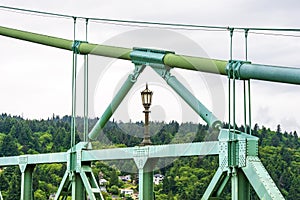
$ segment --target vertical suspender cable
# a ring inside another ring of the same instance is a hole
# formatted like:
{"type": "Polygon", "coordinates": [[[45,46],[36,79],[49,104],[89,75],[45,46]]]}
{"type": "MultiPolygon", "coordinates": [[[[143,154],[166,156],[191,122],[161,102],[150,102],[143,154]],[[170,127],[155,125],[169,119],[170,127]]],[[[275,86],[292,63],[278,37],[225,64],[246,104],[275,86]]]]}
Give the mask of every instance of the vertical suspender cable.
{"type": "MultiPolygon", "coordinates": [[[[233,90],[232,88],[233,92],[233,98],[232,96],[233,100],[233,130],[234,132],[235,133],[236,129],[236,122],[235,117],[236,119],[235,113],[236,107],[235,103],[236,105],[235,99],[236,101],[235,94],[235,90],[236,82],[234,66],[233,67],[233,74],[232,72],[233,76],[233,90]]],[[[232,29],[232,34],[230,35],[233,35],[233,31],[232,29]]],[[[231,44],[232,46],[232,41],[231,44]]],[[[234,135],[235,138],[235,134],[234,135]]],[[[232,58],[231,59],[232,61],[232,58]]]]}
{"type": "MultiPolygon", "coordinates": [[[[233,130],[234,134],[236,130],[236,122],[235,118],[236,118],[235,114],[236,110],[236,104],[235,106],[236,102],[235,94],[236,82],[235,73],[233,70],[233,90],[232,88],[233,92],[233,98],[232,96],[233,100],[233,130]]],[[[233,135],[235,136],[235,134],[233,135]]]]}
{"type": "Polygon", "coordinates": [[[247,125],[247,103],[246,88],[246,80],[243,80],[243,84],[244,100],[244,132],[247,133],[247,128],[248,130],[247,125]]]}
{"type": "MultiPolygon", "coordinates": [[[[247,101],[246,86],[246,80],[243,80],[243,84],[244,100],[244,130],[246,134],[247,132],[247,101]]],[[[245,58],[246,62],[248,60],[247,55],[247,43],[248,29],[245,29],[245,58]]]]}
{"type": "MultiPolygon", "coordinates": [[[[231,76],[231,64],[229,64],[230,68],[229,66],[228,73],[228,119],[229,117],[228,121],[229,137],[230,140],[231,138],[231,131],[230,133],[231,125],[231,78],[230,80],[231,76]]],[[[233,30],[234,30],[233,28],[229,28],[230,34],[230,63],[232,60],[232,44],[233,30]]]]}
{"type": "Polygon", "coordinates": [[[252,130],[251,126],[252,128],[251,121],[251,87],[250,78],[248,81],[248,103],[249,117],[248,116],[249,120],[249,134],[252,135],[252,130]]]}
{"type": "MultiPolygon", "coordinates": [[[[251,135],[252,134],[251,125],[251,82],[249,78],[248,83],[248,112],[249,124],[247,127],[247,108],[246,101],[247,103],[246,96],[246,82],[244,79],[244,117],[245,130],[246,134],[249,127],[249,129],[248,133],[251,135]]],[[[245,58],[247,62],[248,60],[248,35],[249,29],[245,29],[245,58]]]]}
{"type": "MultiPolygon", "coordinates": [[[[88,54],[84,55],[84,141],[86,142],[88,139],[87,134],[88,136],[88,54]]],[[[88,37],[88,18],[86,18],[86,22],[85,27],[86,28],[85,33],[86,38],[85,39],[87,43],[88,37]]]]}
{"type": "MultiPolygon", "coordinates": [[[[251,81],[249,78],[248,83],[248,109],[249,117],[248,115],[249,121],[249,134],[252,135],[252,131],[251,126],[252,128],[251,121],[251,81]]],[[[248,59],[248,35],[249,29],[245,29],[245,48],[246,62],[248,59]]]]}
{"type": "MultiPolygon", "coordinates": [[[[72,108],[71,125],[71,148],[75,145],[75,141],[76,125],[76,78],[77,58],[77,54],[73,49],[73,54],[72,71],[72,108]]],[[[75,44],[76,36],[76,17],[73,17],[74,23],[74,42],[75,44]]]]}

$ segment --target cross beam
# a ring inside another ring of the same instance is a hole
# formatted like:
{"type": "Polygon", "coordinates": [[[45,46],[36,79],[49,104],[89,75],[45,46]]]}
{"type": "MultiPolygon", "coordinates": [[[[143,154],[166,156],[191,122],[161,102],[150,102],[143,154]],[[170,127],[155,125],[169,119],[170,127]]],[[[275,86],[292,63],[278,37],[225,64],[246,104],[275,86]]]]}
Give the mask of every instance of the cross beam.
{"type": "MultiPolygon", "coordinates": [[[[139,157],[137,152],[143,151],[147,151],[147,158],[166,158],[171,157],[192,156],[203,155],[201,156],[210,155],[218,155],[218,151],[219,146],[217,141],[210,142],[206,142],[186,143],[180,144],[158,145],[130,147],[124,148],[101,149],[97,150],[90,150],[82,148],[77,148],[81,155],[79,157],[81,162],[101,161],[120,160],[126,160],[133,159],[139,157]]],[[[41,164],[64,163],[68,163],[68,156],[69,152],[63,152],[61,153],[55,153],[39,154],[16,156],[0,157],[0,166],[13,166],[25,164],[31,165],[32,164],[41,164]]],[[[85,146],[86,143],[82,142],[75,146],[85,146]]]]}

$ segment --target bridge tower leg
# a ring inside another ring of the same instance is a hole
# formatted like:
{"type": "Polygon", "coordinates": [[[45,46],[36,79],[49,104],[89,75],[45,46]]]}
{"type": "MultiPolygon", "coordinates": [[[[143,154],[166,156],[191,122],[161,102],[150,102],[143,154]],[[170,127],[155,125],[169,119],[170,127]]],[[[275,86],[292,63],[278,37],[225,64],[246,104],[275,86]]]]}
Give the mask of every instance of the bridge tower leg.
{"type": "Polygon", "coordinates": [[[250,185],[251,185],[260,199],[273,200],[283,200],[284,198],[266,170],[258,157],[258,138],[247,134],[236,131],[235,133],[229,131],[229,130],[221,129],[219,137],[219,167],[204,194],[202,198],[203,200],[220,197],[227,183],[231,180],[231,200],[237,200],[241,199],[246,200],[250,200],[250,185]],[[229,134],[234,135],[234,140],[230,139],[229,134]]]}
{"type": "Polygon", "coordinates": [[[71,196],[73,200],[87,200],[88,198],[91,200],[104,200],[97,182],[94,176],[91,168],[90,163],[82,162],[81,158],[82,158],[81,154],[83,149],[88,149],[92,148],[87,146],[90,143],[84,142],[79,142],[75,147],[75,151],[69,153],[69,157],[67,165],[67,169],[55,196],[55,200],[59,200],[60,199],[64,200],[71,196]]]}
{"type": "Polygon", "coordinates": [[[248,180],[241,169],[240,169],[233,168],[236,170],[233,170],[231,178],[231,187],[232,187],[231,191],[232,196],[232,200],[237,200],[241,199],[246,200],[250,200],[250,185],[248,180]]]}
{"type": "Polygon", "coordinates": [[[33,183],[32,179],[33,175],[33,171],[35,167],[35,165],[28,165],[27,162],[27,157],[21,157],[19,161],[23,164],[19,164],[19,167],[21,171],[21,195],[20,199],[23,200],[33,200],[33,196],[32,183],[33,183]]]}
{"type": "Polygon", "coordinates": [[[153,180],[153,171],[155,166],[157,162],[157,158],[148,158],[149,154],[149,147],[147,146],[141,147],[143,146],[139,147],[136,147],[135,151],[134,152],[134,160],[136,164],[139,171],[139,200],[151,200],[155,199],[154,189],[153,180]]]}

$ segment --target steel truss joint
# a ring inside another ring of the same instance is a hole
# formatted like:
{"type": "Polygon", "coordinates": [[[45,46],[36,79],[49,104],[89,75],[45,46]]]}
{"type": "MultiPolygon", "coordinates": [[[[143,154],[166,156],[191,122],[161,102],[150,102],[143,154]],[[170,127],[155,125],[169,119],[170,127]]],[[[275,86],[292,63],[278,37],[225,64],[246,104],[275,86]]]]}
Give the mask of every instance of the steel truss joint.
{"type": "Polygon", "coordinates": [[[176,52],[161,50],[154,49],[142,48],[134,47],[132,52],[130,53],[130,57],[132,61],[134,64],[143,65],[162,64],[164,64],[163,59],[165,55],[170,53],[173,54],[176,52]]]}

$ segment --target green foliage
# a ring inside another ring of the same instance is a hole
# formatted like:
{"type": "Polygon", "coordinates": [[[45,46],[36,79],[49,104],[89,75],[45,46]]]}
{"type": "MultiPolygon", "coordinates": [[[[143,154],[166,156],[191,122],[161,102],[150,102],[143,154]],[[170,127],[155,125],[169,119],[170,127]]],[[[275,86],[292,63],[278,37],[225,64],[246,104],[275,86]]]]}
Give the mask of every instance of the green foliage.
{"type": "Polygon", "coordinates": [[[35,200],[44,200],[48,198],[46,195],[46,193],[40,189],[39,189],[35,191],[34,194],[35,200]]]}
{"type": "Polygon", "coordinates": [[[120,194],[119,193],[119,187],[117,185],[113,185],[109,188],[108,189],[108,190],[111,194],[116,195],[120,194]]]}
{"type": "MultiPolygon", "coordinates": [[[[20,187],[21,179],[20,172],[18,168],[19,167],[13,167],[8,170],[9,172],[7,173],[9,173],[7,177],[9,177],[9,183],[7,191],[6,190],[3,196],[4,199],[11,200],[19,199],[20,198],[21,186],[20,187]]],[[[5,174],[4,174],[5,176],[7,175],[5,174]]]]}
{"type": "Polygon", "coordinates": [[[111,188],[113,186],[118,186],[119,185],[119,181],[117,171],[116,170],[112,170],[110,174],[110,184],[111,188]]]}
{"type": "MultiPolygon", "coordinates": [[[[70,117],[68,116],[61,118],[54,116],[50,119],[46,120],[25,120],[20,117],[3,114],[0,117],[0,156],[10,156],[37,153],[64,152],[70,148],[70,117]]],[[[253,134],[259,138],[259,155],[264,165],[274,181],[279,188],[286,199],[300,199],[300,182],[300,142],[296,132],[287,133],[283,133],[279,125],[276,131],[254,125],[253,134]]],[[[168,166],[157,171],[165,176],[162,184],[155,186],[156,199],[200,199],[204,192],[218,166],[218,158],[211,156],[209,157],[187,157],[178,159],[168,166]]],[[[186,123],[178,124],[175,120],[169,123],[157,122],[151,122],[150,127],[151,139],[154,144],[161,144],[191,142],[197,142],[215,139],[215,135],[205,126],[200,124],[186,123]]],[[[142,141],[143,131],[143,122],[130,123],[116,122],[108,122],[94,147],[101,148],[120,148],[128,146],[136,146],[142,141]]],[[[46,199],[52,194],[56,192],[66,168],[66,164],[53,164],[49,165],[36,165],[33,178],[33,186],[35,199],[46,199]]],[[[119,187],[129,187],[130,183],[123,184],[123,182],[118,180],[118,175],[125,175],[125,172],[121,172],[114,166],[114,162],[92,162],[93,173],[98,181],[100,175],[108,181],[107,189],[109,193],[119,195],[119,187]]],[[[18,167],[7,167],[0,170],[0,189],[4,199],[19,199],[20,195],[20,171],[18,167]]],[[[78,142],[82,136],[83,124],[81,118],[78,118],[76,142],[78,142]]],[[[132,171],[137,170],[132,162],[124,162],[122,167],[132,171]]],[[[225,199],[229,198],[230,187],[225,189],[225,191],[223,195],[225,199]]],[[[92,118],[89,124],[91,128],[97,120],[92,118]]],[[[110,194],[104,194],[106,199],[110,199],[110,194]]],[[[251,199],[256,199],[255,194],[251,199]]],[[[239,129],[243,130],[244,126],[239,129]]]]}
{"type": "Polygon", "coordinates": [[[18,145],[17,140],[10,134],[8,134],[3,137],[2,145],[0,147],[0,156],[15,156],[19,154],[18,145]]]}

